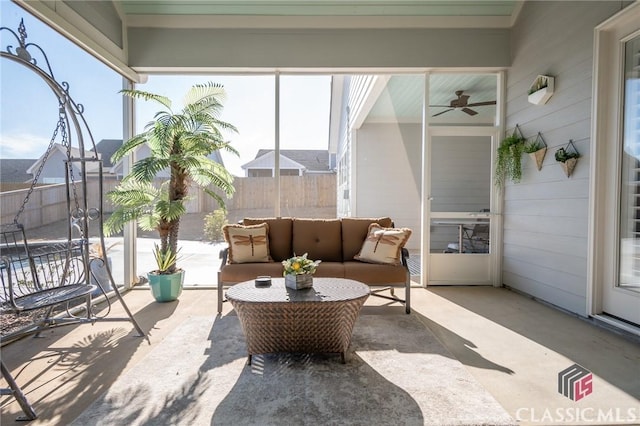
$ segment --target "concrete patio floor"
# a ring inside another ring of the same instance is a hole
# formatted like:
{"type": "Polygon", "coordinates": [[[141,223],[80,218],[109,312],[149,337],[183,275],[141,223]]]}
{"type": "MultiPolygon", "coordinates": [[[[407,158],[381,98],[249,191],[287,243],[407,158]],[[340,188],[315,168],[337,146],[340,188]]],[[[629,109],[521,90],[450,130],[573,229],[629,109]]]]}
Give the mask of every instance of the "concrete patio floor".
{"type": "MultiPolygon", "coordinates": [[[[412,288],[412,312],[500,403],[512,417],[522,424],[640,424],[640,343],[636,338],[619,334],[557,310],[506,289],[487,287],[432,287],[426,289],[412,288]],[[557,388],[558,373],[576,362],[593,373],[593,393],[575,402],[559,394],[557,388]]],[[[74,419],[124,373],[139,362],[189,316],[210,316],[213,322],[216,314],[216,289],[185,289],[178,302],[160,304],[153,301],[148,289],[136,288],[124,296],[143,329],[148,331],[149,341],[135,336],[130,323],[102,322],[89,325],[63,327],[46,332],[42,338],[26,338],[2,348],[2,358],[24,390],[40,417],[31,424],[68,424],[74,419]]],[[[404,316],[403,308],[379,298],[370,297],[361,314],[391,313],[404,316]]],[[[1,401],[2,413],[0,420],[2,425],[18,424],[14,418],[22,412],[13,398],[3,397],[1,401]]],[[[116,302],[112,316],[120,316],[120,307],[116,302]]],[[[225,303],[223,315],[231,313],[231,306],[225,303]]]]}

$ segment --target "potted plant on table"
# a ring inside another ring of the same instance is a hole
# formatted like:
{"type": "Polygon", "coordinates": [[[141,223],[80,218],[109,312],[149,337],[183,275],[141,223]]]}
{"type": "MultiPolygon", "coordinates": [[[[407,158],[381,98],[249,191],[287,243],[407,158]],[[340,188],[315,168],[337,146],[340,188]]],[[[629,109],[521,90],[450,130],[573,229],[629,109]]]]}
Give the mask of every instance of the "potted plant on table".
{"type": "Polygon", "coordinates": [[[135,151],[139,147],[145,145],[151,150],[149,157],[138,159],[133,165],[131,171],[116,188],[106,195],[118,207],[105,222],[104,228],[107,235],[121,231],[126,223],[135,220],[142,230],[158,230],[160,245],[155,244],[154,253],[158,269],[147,274],[155,299],[162,302],[174,300],[180,295],[185,272],[177,267],[180,218],[187,212],[186,205],[189,188],[192,183],[200,187],[224,209],[225,203],[218,191],[229,197],[234,193],[233,177],[223,165],[209,158],[213,152],[223,150],[238,155],[237,151],[223,138],[221,130],[236,131],[234,126],[218,119],[225,94],[223,86],[210,82],[205,84],[196,84],[186,93],[183,109],[175,113],[171,108],[171,101],[167,97],[139,90],[122,90],[123,94],[132,98],[157,102],[162,108],[147,125],[143,132],[127,141],[114,153],[112,159],[114,163],[135,151]],[[169,281],[165,276],[176,276],[169,281]],[[170,289],[160,289],[167,285],[170,289]]]}
{"type": "Polygon", "coordinates": [[[285,278],[285,286],[294,289],[310,288],[313,284],[313,275],[316,271],[317,267],[322,261],[318,260],[314,261],[307,258],[307,252],[303,256],[295,256],[282,262],[284,269],[283,275],[285,278]]]}

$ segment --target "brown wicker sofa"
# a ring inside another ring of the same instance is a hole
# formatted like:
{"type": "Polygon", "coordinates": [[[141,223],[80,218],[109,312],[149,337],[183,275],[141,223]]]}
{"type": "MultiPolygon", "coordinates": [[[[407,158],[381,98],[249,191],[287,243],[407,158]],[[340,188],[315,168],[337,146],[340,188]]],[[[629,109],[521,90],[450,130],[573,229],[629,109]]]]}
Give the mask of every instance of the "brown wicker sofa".
{"type": "Polygon", "coordinates": [[[309,259],[322,261],[315,272],[314,277],[333,277],[357,280],[370,286],[372,295],[385,298],[404,304],[406,313],[410,313],[410,273],[407,265],[408,251],[402,246],[398,265],[370,263],[354,259],[360,252],[369,230],[369,226],[374,223],[384,228],[393,228],[393,222],[389,217],[382,218],[347,218],[325,219],[289,218],[246,218],[238,225],[245,226],[256,226],[267,223],[269,257],[268,261],[236,263],[230,260],[229,246],[220,251],[221,264],[218,273],[218,313],[222,312],[222,304],[224,300],[224,288],[240,282],[252,280],[259,276],[281,277],[283,273],[282,261],[291,258],[294,254],[299,255],[307,253],[309,259]],[[404,298],[396,297],[394,287],[405,287],[404,298]],[[380,294],[388,290],[390,294],[380,294]]]}

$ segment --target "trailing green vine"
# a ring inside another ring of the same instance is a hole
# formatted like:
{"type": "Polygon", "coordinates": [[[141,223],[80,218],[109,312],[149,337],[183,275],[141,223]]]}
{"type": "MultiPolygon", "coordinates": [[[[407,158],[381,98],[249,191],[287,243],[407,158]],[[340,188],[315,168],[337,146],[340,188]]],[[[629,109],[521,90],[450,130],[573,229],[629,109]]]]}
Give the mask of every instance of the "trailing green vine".
{"type": "Polygon", "coordinates": [[[526,139],[518,134],[515,133],[502,140],[498,148],[498,152],[495,176],[495,182],[498,187],[503,187],[506,181],[510,180],[516,183],[520,181],[522,176],[522,170],[521,157],[524,151],[526,139]]]}

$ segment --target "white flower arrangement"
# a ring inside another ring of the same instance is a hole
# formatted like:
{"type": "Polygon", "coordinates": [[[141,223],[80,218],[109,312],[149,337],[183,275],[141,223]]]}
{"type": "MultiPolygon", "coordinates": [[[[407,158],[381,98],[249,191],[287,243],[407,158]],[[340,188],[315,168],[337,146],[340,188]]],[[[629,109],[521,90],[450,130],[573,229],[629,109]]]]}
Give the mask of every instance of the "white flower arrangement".
{"type": "Polygon", "coordinates": [[[282,262],[284,269],[283,276],[290,275],[309,274],[313,274],[316,272],[317,266],[322,262],[319,260],[314,261],[307,258],[307,252],[303,256],[295,256],[282,262]]]}

